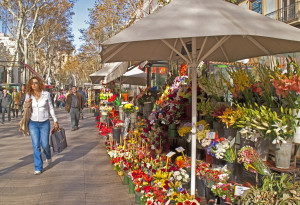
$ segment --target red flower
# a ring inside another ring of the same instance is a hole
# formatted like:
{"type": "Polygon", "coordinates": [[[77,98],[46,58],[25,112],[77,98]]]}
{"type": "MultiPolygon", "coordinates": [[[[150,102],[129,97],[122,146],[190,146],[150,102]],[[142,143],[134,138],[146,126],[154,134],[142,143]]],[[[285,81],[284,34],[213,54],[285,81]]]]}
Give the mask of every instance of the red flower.
{"type": "Polygon", "coordinates": [[[184,205],[191,205],[191,202],[190,201],[186,201],[185,200],[184,205]]]}
{"type": "Polygon", "coordinates": [[[183,205],[183,203],[182,202],[178,202],[177,205],[183,205]]]}

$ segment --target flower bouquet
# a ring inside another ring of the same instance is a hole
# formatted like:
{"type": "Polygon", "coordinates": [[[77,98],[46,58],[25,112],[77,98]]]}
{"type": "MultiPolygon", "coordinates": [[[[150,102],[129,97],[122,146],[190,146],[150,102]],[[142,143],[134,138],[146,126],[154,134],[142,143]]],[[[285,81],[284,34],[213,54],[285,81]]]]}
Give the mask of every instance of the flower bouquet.
{"type": "Polygon", "coordinates": [[[258,173],[262,175],[268,175],[270,174],[270,170],[260,158],[256,151],[252,147],[248,146],[246,146],[241,149],[241,150],[238,151],[238,162],[240,163],[244,163],[244,165],[247,171],[250,167],[253,171],[251,172],[255,172],[258,173]]]}
{"type": "Polygon", "coordinates": [[[221,198],[226,202],[228,202],[235,203],[237,199],[238,198],[234,195],[234,191],[235,187],[233,184],[229,183],[224,183],[220,182],[212,186],[212,189],[211,189],[214,194],[215,195],[221,198]]]}
{"type": "Polygon", "coordinates": [[[205,173],[205,178],[207,187],[211,188],[212,186],[213,185],[220,182],[226,182],[229,178],[229,174],[230,174],[227,169],[219,168],[208,168],[205,173]]]}
{"type": "Polygon", "coordinates": [[[173,177],[174,180],[177,181],[181,182],[182,183],[188,183],[190,180],[190,178],[185,169],[180,168],[178,171],[174,171],[172,174],[172,177],[169,179],[172,181],[171,178],[173,177]]]}
{"type": "Polygon", "coordinates": [[[123,105],[123,111],[126,113],[135,113],[138,109],[138,107],[133,105],[132,103],[125,103],[127,104],[123,105]]]}
{"type": "Polygon", "coordinates": [[[227,139],[225,139],[225,140],[218,143],[213,147],[211,148],[211,152],[214,153],[215,157],[218,159],[222,159],[228,162],[232,163],[236,160],[236,156],[235,149],[234,150],[231,146],[230,148],[230,141],[227,139]]]}

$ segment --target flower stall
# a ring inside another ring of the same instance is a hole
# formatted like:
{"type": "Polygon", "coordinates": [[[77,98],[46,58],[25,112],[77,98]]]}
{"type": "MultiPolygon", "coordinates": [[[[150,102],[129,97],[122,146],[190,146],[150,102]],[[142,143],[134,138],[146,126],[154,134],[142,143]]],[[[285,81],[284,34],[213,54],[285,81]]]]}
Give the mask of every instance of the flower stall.
{"type": "MultiPolygon", "coordinates": [[[[191,116],[191,89],[192,83],[184,71],[164,87],[155,103],[150,116],[137,117],[138,107],[131,103],[123,104],[123,110],[131,120],[131,126],[126,128],[128,132],[121,138],[107,138],[106,145],[108,153],[116,170],[120,175],[124,174],[124,182],[129,184],[129,192],[135,195],[136,202],[142,204],[200,204],[200,196],[203,201],[224,204],[234,204],[248,202],[252,199],[261,197],[260,192],[273,198],[268,201],[269,204],[282,202],[289,196],[289,202],[299,202],[299,184],[295,179],[300,169],[296,162],[299,122],[298,112],[299,108],[299,94],[298,90],[299,66],[289,57],[285,68],[278,64],[274,67],[261,66],[249,68],[238,65],[230,66],[220,71],[208,73],[204,76],[205,67],[198,73],[197,102],[198,117],[195,130],[197,151],[196,170],[196,196],[189,196],[191,173],[191,159],[190,152],[192,127],[191,116]],[[289,186],[284,193],[276,183],[284,183],[289,186]],[[267,193],[269,182],[277,191],[267,193]],[[292,173],[284,178],[279,178],[282,173],[292,173]]],[[[119,122],[121,127],[127,123],[119,122]]]]}

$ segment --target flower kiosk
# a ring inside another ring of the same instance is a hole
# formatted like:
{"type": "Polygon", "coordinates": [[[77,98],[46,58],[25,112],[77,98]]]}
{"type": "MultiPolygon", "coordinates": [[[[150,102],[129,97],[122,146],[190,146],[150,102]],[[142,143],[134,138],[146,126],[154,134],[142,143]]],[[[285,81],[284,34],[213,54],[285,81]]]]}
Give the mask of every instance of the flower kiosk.
{"type": "Polygon", "coordinates": [[[122,136],[121,140],[106,140],[107,151],[113,165],[118,172],[122,171],[123,182],[128,185],[129,193],[134,194],[136,203],[143,204],[204,204],[208,203],[221,204],[300,204],[300,185],[297,181],[300,166],[296,164],[297,146],[299,142],[299,120],[298,116],[299,106],[300,72],[298,65],[289,57],[285,69],[278,65],[272,68],[263,66],[248,68],[237,65],[229,66],[222,71],[198,76],[198,93],[197,106],[198,118],[196,134],[197,144],[196,179],[196,186],[197,192],[195,197],[188,194],[190,186],[191,172],[191,158],[189,154],[191,138],[190,134],[192,130],[190,101],[191,93],[191,81],[185,73],[175,78],[167,79],[173,83],[166,84],[155,104],[148,118],[136,117],[135,113],[138,108],[130,103],[124,105],[123,110],[130,119],[131,125],[122,136]]]}

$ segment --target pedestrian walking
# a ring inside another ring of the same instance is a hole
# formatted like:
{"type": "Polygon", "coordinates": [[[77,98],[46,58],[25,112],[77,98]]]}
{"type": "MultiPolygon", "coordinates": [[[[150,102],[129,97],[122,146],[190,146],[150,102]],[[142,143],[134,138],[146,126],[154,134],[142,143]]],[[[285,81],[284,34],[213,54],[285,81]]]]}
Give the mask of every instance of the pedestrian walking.
{"type": "Polygon", "coordinates": [[[23,105],[25,101],[25,85],[22,85],[21,87],[21,91],[19,91],[18,96],[18,103],[19,109],[21,112],[22,114],[23,112],[23,105]]]}
{"type": "Polygon", "coordinates": [[[66,105],[65,109],[69,114],[70,112],[71,120],[71,125],[72,129],[71,130],[73,131],[78,129],[79,122],[80,112],[83,108],[84,104],[84,102],[83,98],[81,94],[77,92],[76,86],[73,86],[72,89],[72,93],[68,95],[66,101],[66,105]]]}
{"type": "Polygon", "coordinates": [[[60,103],[59,104],[60,109],[62,109],[65,105],[65,96],[61,90],[59,97],[58,98],[58,99],[60,103]]]}
{"type": "Polygon", "coordinates": [[[12,100],[11,107],[13,115],[13,118],[18,118],[19,107],[18,102],[18,95],[17,88],[13,88],[13,91],[11,95],[12,96],[12,100]]]}
{"type": "Polygon", "coordinates": [[[31,137],[33,149],[35,170],[34,174],[37,175],[42,173],[43,167],[43,163],[41,155],[41,150],[40,146],[42,146],[44,154],[46,158],[46,163],[49,164],[52,162],[49,141],[50,126],[49,111],[54,121],[54,127],[55,129],[59,127],[57,119],[54,110],[52,102],[51,103],[50,93],[45,90],[43,83],[40,79],[36,77],[32,77],[28,82],[26,88],[26,93],[25,102],[32,102],[32,111],[28,126],[29,132],[31,137]]]}
{"type": "Polygon", "coordinates": [[[82,87],[79,87],[77,92],[81,94],[83,98],[84,102],[83,108],[80,112],[80,119],[81,119],[85,118],[83,116],[83,111],[86,101],[86,97],[85,93],[82,89],[82,87]]]}
{"type": "Polygon", "coordinates": [[[4,88],[3,91],[3,95],[1,104],[2,110],[2,116],[1,123],[4,123],[5,119],[5,112],[7,112],[8,116],[8,121],[11,121],[10,109],[12,101],[12,98],[10,94],[8,93],[6,88],[4,88]]]}

